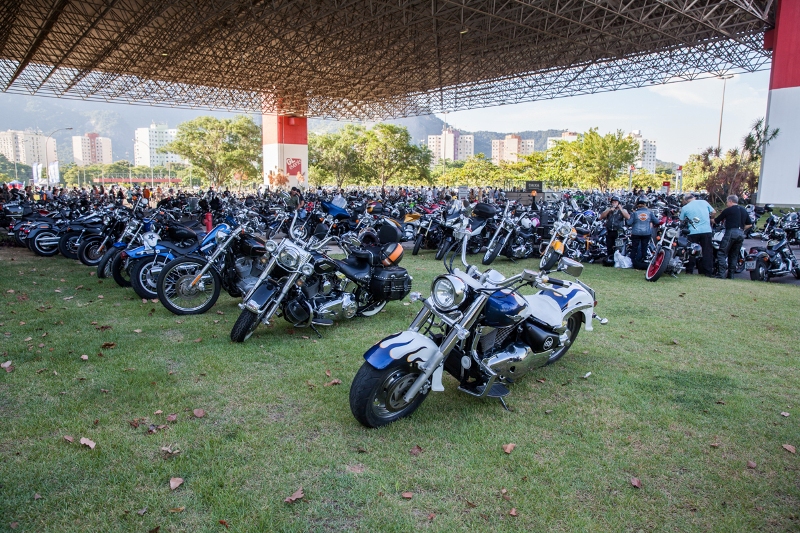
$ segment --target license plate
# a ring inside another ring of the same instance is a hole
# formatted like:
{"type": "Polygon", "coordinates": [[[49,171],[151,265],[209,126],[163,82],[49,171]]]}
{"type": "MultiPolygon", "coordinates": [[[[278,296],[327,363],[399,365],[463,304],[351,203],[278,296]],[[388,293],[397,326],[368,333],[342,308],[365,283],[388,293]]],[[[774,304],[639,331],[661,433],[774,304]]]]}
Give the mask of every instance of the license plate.
{"type": "Polygon", "coordinates": [[[622,239],[616,239],[615,244],[616,247],[623,247],[624,243],[624,240],[622,239]]]}
{"type": "Polygon", "coordinates": [[[755,270],[756,266],[756,261],[754,260],[752,261],[746,261],[745,264],[745,269],[748,270],[755,270]]]}

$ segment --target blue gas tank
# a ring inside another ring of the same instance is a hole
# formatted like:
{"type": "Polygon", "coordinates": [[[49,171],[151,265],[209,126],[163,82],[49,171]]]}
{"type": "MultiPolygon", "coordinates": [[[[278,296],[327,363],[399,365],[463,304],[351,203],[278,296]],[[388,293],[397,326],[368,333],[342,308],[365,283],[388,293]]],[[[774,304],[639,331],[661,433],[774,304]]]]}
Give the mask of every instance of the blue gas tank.
{"type": "Polygon", "coordinates": [[[511,326],[521,321],[522,315],[526,308],[527,302],[517,294],[507,289],[503,289],[495,292],[490,296],[484,310],[485,317],[484,324],[495,328],[511,326]]]}

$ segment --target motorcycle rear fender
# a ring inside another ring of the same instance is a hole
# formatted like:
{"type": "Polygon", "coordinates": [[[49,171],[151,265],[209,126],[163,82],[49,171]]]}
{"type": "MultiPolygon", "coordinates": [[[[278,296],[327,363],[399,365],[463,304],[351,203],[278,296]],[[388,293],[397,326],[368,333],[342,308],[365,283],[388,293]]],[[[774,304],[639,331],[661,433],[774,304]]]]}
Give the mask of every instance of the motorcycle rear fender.
{"type": "MultiPolygon", "coordinates": [[[[374,368],[380,370],[384,369],[394,362],[404,360],[410,363],[417,361],[426,362],[437,353],[440,348],[430,338],[417,332],[409,331],[404,331],[387,337],[371,347],[364,355],[365,360],[374,368]]],[[[432,378],[432,390],[439,392],[444,390],[441,380],[443,367],[441,366],[434,371],[432,378]]]]}
{"type": "Polygon", "coordinates": [[[563,314],[563,320],[566,321],[573,314],[577,312],[582,312],[584,316],[584,322],[586,331],[593,331],[592,323],[594,302],[590,294],[577,284],[572,284],[568,287],[560,287],[556,290],[542,290],[536,294],[546,296],[553,299],[560,308],[563,314]]]}

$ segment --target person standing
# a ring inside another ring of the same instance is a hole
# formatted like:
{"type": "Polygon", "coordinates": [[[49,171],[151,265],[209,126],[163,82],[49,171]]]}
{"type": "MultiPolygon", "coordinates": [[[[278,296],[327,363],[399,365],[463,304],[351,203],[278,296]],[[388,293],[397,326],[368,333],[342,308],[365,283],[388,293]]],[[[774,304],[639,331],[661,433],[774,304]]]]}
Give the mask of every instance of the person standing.
{"type": "Polygon", "coordinates": [[[718,272],[716,277],[721,279],[725,278],[732,279],[746,230],[751,226],[748,211],[738,204],[738,196],[734,195],[727,196],[726,208],[714,219],[717,224],[724,222],[725,226],[725,234],[721,242],[717,255],[718,272]]]}
{"type": "Polygon", "coordinates": [[[631,217],[627,210],[621,205],[619,196],[612,196],[610,205],[606,210],[602,212],[599,218],[606,221],[606,246],[608,255],[613,257],[613,251],[619,236],[619,232],[623,230],[626,223],[631,217]]]}
{"type": "Polygon", "coordinates": [[[633,267],[642,270],[647,266],[645,262],[647,255],[648,246],[652,238],[653,228],[660,223],[653,213],[647,206],[648,200],[646,196],[642,195],[636,200],[636,209],[628,218],[628,223],[632,226],[631,237],[633,253],[633,267]]]}
{"type": "MultiPolygon", "coordinates": [[[[684,197],[684,203],[679,216],[680,220],[689,220],[689,240],[700,245],[702,252],[702,262],[697,265],[698,273],[709,277],[713,276],[713,262],[712,229],[710,219],[716,212],[705,200],[697,199],[693,193],[686,193],[684,197]],[[699,222],[693,222],[696,217],[699,222]]],[[[692,256],[687,266],[686,273],[692,274],[696,261],[692,256]]]]}

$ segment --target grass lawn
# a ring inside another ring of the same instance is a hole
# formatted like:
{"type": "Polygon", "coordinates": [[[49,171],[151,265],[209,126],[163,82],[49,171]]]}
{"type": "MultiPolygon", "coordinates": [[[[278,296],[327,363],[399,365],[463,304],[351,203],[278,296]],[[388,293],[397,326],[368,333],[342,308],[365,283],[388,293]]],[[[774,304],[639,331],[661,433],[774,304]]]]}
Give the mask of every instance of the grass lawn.
{"type": "MultiPolygon", "coordinates": [[[[682,276],[647,284],[642,273],[588,265],[582,278],[598,292],[599,312],[610,324],[582,334],[563,360],[513,385],[507,413],[496,400],[478,400],[456,391],[455,380],[445,379],[445,393],[432,393],[414,416],[379,430],[366,430],[350,415],[348,387],[371,343],[408,325],[418,306],[393,302],[378,316],[324,328],[320,340],[309,330],[291,330],[285,322],[260,329],[245,345],[233,345],[227,336],[238,314],[237,301],[225,295],[207,315],[180,318],[108,280],[98,280],[89,268],[61,257],[40,258],[23,249],[0,249],[0,353],[13,364],[13,372],[0,371],[0,530],[67,532],[152,531],[166,532],[279,531],[800,531],[800,457],[783,448],[784,444],[800,447],[800,291],[794,286],[682,276]],[[283,501],[301,487],[306,497],[292,504],[283,501]],[[97,443],[94,450],[78,443],[82,437],[97,443]],[[183,478],[183,484],[171,491],[170,478],[183,478]],[[517,444],[509,455],[502,446],[517,444]]],[[[415,288],[427,295],[431,279],[443,269],[429,251],[416,258],[407,253],[402,264],[413,274],[415,288]]],[[[502,258],[494,266],[507,274],[538,265],[534,260],[515,265],[502,258]]]]}

